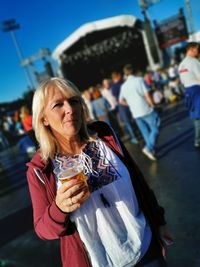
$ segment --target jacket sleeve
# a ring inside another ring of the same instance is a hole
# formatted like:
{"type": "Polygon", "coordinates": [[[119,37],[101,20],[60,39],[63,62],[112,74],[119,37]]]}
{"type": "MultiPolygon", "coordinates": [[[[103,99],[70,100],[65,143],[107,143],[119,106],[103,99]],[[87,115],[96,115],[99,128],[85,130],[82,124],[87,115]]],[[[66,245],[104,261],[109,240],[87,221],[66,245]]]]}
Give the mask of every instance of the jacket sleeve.
{"type": "Polygon", "coordinates": [[[33,210],[34,228],[37,234],[41,239],[48,240],[57,239],[65,234],[68,222],[69,222],[68,218],[69,218],[68,214],[64,213],[56,206],[55,200],[52,196],[52,201],[50,202],[47,195],[47,190],[46,186],[37,176],[34,171],[32,167],[28,167],[27,176],[28,184],[32,202],[33,210]]]}
{"type": "Polygon", "coordinates": [[[132,177],[132,182],[134,186],[137,196],[139,202],[149,219],[149,220],[153,220],[153,224],[157,223],[155,224],[158,226],[165,225],[166,223],[165,217],[164,214],[164,208],[160,206],[155,195],[153,191],[149,186],[144,178],[143,174],[142,173],[139,168],[130,155],[126,148],[123,144],[124,143],[120,142],[121,147],[128,166],[130,166],[128,168],[132,177]]]}

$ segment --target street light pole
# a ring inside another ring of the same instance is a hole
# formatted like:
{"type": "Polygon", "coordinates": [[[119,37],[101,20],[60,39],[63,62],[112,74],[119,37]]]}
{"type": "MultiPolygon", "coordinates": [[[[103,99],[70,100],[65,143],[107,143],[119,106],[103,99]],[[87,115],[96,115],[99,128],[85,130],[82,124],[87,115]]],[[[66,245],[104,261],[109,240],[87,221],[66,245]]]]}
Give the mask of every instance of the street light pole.
{"type": "Polygon", "coordinates": [[[189,23],[189,27],[192,40],[193,39],[195,38],[193,36],[194,32],[194,27],[193,22],[192,11],[190,3],[190,0],[185,0],[185,5],[188,18],[189,23]]]}
{"type": "MultiPolygon", "coordinates": [[[[22,50],[21,50],[18,42],[17,41],[16,34],[15,36],[14,30],[16,30],[20,28],[20,25],[16,23],[17,22],[13,19],[8,20],[2,22],[3,26],[2,30],[5,32],[10,32],[11,37],[16,49],[18,57],[19,57],[20,63],[23,61],[23,57],[22,50]]],[[[29,88],[33,89],[34,88],[34,84],[29,70],[28,67],[26,67],[24,68],[25,72],[27,81],[29,85],[29,88]]]]}

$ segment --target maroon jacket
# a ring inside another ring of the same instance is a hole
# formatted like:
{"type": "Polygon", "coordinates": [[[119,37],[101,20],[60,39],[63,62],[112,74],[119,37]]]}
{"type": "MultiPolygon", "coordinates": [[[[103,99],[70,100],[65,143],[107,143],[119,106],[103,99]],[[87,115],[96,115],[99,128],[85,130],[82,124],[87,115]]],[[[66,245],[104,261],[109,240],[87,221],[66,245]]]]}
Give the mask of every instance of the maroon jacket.
{"type": "MultiPolygon", "coordinates": [[[[55,205],[56,185],[51,162],[51,161],[42,161],[39,151],[28,164],[27,178],[33,206],[34,227],[37,234],[43,240],[60,239],[61,251],[61,255],[63,267],[89,267],[91,266],[82,242],[74,224],[69,219],[69,215],[63,212],[55,205]]],[[[148,220],[155,238],[160,244],[158,229],[159,225],[165,225],[164,210],[159,206],[155,197],[145,181],[142,174],[129,154],[123,144],[116,140],[116,136],[107,124],[103,122],[95,122],[87,126],[91,130],[97,132],[99,137],[116,153],[126,166],[128,168],[139,205],[148,220]]]]}

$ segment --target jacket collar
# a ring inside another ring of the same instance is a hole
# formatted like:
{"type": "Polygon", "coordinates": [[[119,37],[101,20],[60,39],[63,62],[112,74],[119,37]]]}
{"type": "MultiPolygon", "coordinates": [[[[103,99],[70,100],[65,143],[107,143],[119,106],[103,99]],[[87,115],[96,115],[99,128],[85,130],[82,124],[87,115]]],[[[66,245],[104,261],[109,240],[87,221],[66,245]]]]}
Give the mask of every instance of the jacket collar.
{"type": "Polygon", "coordinates": [[[30,162],[29,161],[26,165],[29,167],[32,167],[41,169],[43,171],[49,166],[50,162],[50,160],[43,160],[41,156],[40,150],[38,150],[34,155],[30,162]]]}

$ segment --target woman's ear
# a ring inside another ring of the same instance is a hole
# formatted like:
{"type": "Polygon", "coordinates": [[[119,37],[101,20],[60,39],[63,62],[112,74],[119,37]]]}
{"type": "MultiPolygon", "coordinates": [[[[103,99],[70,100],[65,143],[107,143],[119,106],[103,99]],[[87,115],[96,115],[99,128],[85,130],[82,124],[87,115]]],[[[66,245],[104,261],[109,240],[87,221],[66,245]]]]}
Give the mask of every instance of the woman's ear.
{"type": "Polygon", "coordinates": [[[43,119],[43,123],[45,126],[49,126],[49,123],[46,117],[43,117],[42,121],[43,119]]]}

